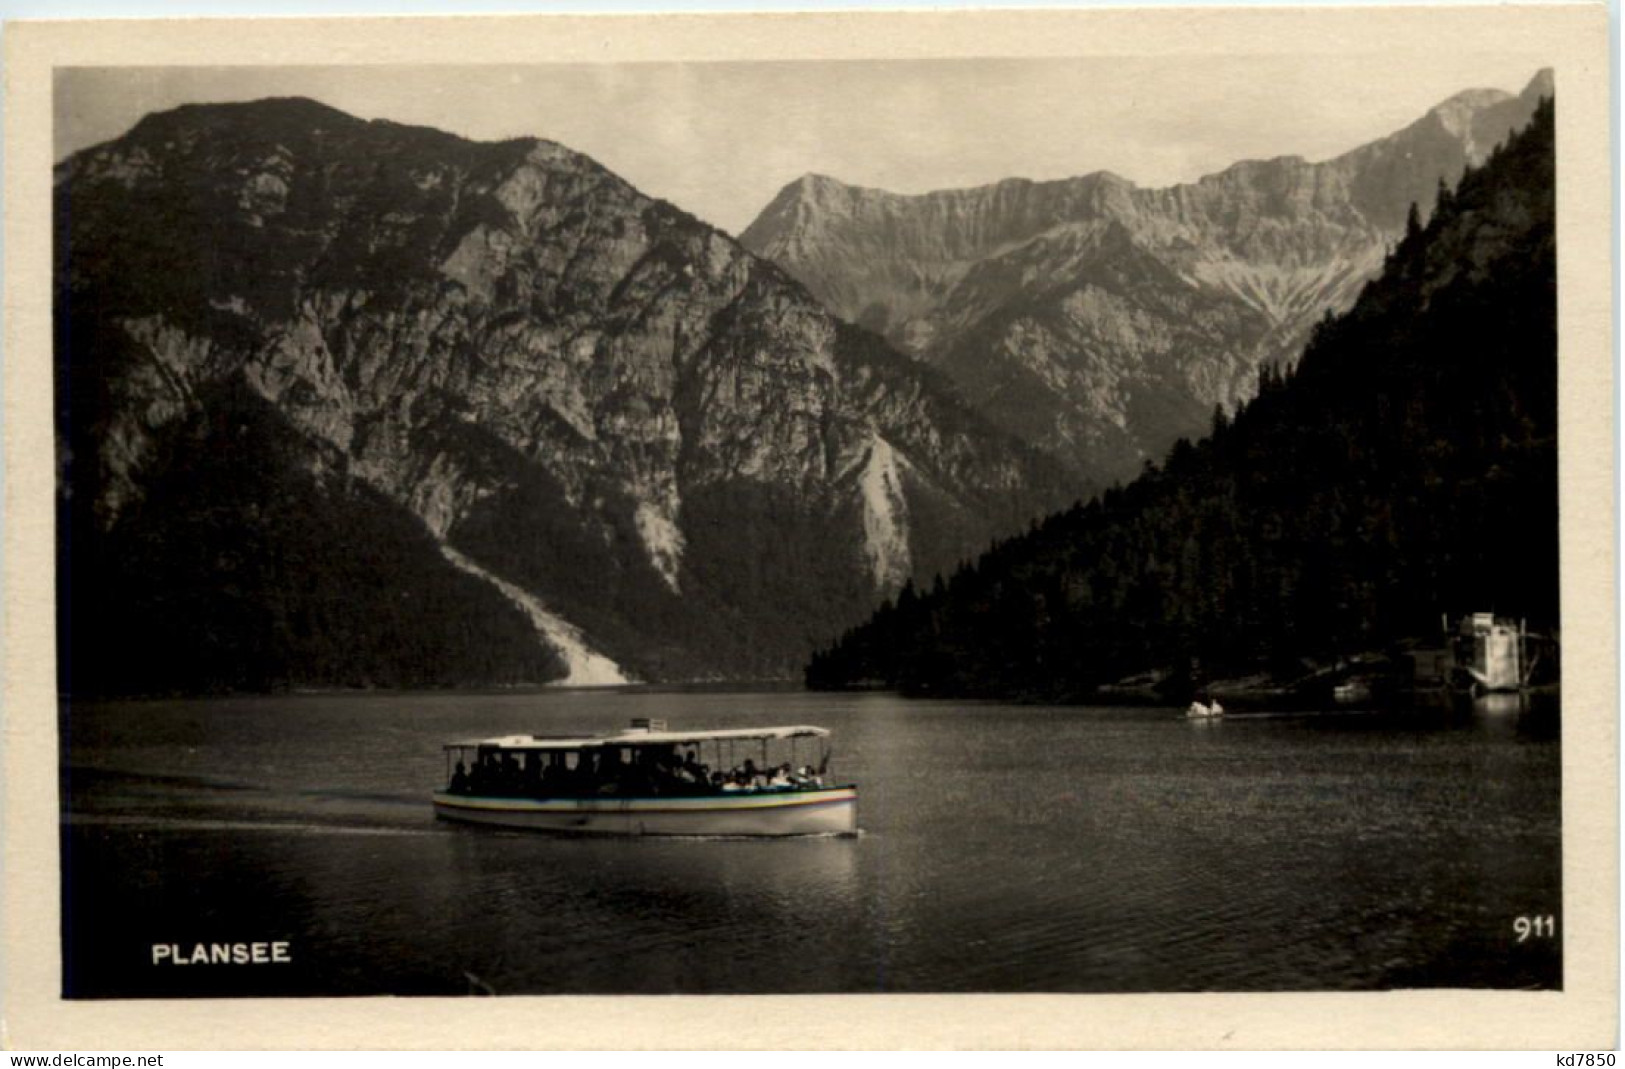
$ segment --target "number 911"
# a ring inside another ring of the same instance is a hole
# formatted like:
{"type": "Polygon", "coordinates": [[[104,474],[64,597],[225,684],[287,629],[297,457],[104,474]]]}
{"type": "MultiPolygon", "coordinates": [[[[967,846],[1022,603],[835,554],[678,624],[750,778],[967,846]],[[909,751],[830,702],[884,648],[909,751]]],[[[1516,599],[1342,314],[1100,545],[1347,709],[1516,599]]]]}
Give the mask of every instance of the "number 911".
{"type": "Polygon", "coordinates": [[[1555,934],[1555,917],[1551,915],[1540,915],[1536,916],[1518,916],[1514,922],[1513,927],[1519,943],[1523,943],[1532,937],[1537,938],[1552,938],[1555,934]]]}

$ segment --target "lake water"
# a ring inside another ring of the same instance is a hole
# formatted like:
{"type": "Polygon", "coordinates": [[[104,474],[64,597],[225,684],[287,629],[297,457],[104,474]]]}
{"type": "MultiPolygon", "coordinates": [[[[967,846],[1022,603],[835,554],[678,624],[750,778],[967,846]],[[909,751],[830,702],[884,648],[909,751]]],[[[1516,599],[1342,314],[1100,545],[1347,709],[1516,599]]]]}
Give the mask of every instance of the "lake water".
{"type": "Polygon", "coordinates": [[[264,994],[667,993],[1273,990],[1561,986],[1560,767],[1556,705],[1517,701],[1385,714],[1236,715],[1215,723],[1185,722],[1178,711],[906,701],[887,694],[713,693],[632,690],[485,694],[378,694],[74,705],[64,718],[65,991],[70,997],[264,994]],[[561,838],[436,822],[427,796],[445,777],[441,742],[473,736],[613,731],[635,716],[665,717],[675,729],[817,723],[835,731],[834,773],[860,785],[860,837],[762,841],[561,838]],[[292,963],[272,966],[153,966],[153,943],[288,940],[292,963]],[[1517,917],[1553,916],[1557,935],[1517,938],[1517,917]]]}

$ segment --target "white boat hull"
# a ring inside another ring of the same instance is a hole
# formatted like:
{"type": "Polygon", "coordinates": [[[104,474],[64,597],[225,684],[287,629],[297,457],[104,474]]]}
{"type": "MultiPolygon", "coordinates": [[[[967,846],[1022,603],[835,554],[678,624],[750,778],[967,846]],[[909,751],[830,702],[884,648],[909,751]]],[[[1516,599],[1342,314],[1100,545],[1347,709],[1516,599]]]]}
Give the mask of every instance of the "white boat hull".
{"type": "Polygon", "coordinates": [[[741,792],[716,795],[651,798],[600,797],[541,799],[475,796],[437,792],[433,796],[436,814],[443,819],[513,828],[576,834],[695,836],[794,836],[856,834],[857,788],[846,786],[818,790],[773,792],[741,792]]]}

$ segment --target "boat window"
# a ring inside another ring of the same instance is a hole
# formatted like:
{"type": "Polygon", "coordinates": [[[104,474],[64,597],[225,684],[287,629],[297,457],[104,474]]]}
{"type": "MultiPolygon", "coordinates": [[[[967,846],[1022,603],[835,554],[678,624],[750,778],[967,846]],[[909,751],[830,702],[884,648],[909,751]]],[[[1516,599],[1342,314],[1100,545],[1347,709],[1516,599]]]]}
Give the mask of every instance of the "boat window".
{"type": "Polygon", "coordinates": [[[539,746],[487,744],[447,747],[447,789],[452,792],[501,797],[566,797],[592,795],[635,797],[706,794],[742,791],[810,790],[823,787],[830,755],[827,740],[817,736],[810,748],[795,736],[701,738],[683,742],[624,742],[616,740],[557,750],[538,739],[539,746]]]}

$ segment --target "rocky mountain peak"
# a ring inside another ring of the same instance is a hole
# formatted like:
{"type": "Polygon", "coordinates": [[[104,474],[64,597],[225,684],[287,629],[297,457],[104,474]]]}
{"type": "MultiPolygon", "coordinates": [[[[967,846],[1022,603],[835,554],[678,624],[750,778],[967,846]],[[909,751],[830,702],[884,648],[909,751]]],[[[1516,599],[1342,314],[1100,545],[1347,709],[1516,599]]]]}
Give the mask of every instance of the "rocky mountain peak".
{"type": "Polygon", "coordinates": [[[1469,90],[1444,101],[1395,134],[1320,163],[1293,156],[1241,161],[1192,183],[1152,190],[1106,171],[1043,183],[1021,179],[906,196],[865,189],[860,198],[830,178],[786,188],[740,238],[747,248],[773,259],[842,317],[877,330],[918,359],[942,369],[1000,425],[1094,479],[1131,477],[1145,458],[1160,456],[1176,438],[1201,432],[1216,405],[1231,408],[1252,394],[1260,364],[1291,362],[1320,316],[1348,307],[1401,232],[1412,203],[1430,209],[1440,180],[1453,181],[1529,118],[1551,72],[1541,72],[1520,97],[1496,90],[1469,90]]]}
{"type": "Polygon", "coordinates": [[[1431,112],[1448,111],[1471,111],[1491,106],[1512,98],[1513,94],[1498,89],[1481,88],[1465,90],[1453,95],[1432,108],[1431,112]]]}
{"type": "Polygon", "coordinates": [[[792,192],[815,199],[836,195],[843,195],[858,189],[858,187],[850,186],[830,176],[813,172],[808,172],[786,186],[784,192],[792,192]]]}
{"type": "Polygon", "coordinates": [[[1453,136],[1465,139],[1471,137],[1473,124],[1477,116],[1485,109],[1515,98],[1510,93],[1489,89],[1465,90],[1430,109],[1429,115],[1436,117],[1453,136]]]}
{"type": "Polygon", "coordinates": [[[301,133],[318,133],[327,129],[353,129],[366,124],[363,120],[310,98],[295,96],[264,98],[251,101],[215,104],[187,104],[145,116],[126,134],[126,139],[140,140],[188,129],[207,129],[229,135],[234,130],[244,134],[253,129],[286,127],[301,133]]]}
{"type": "Polygon", "coordinates": [[[1544,68],[1538,71],[1520,94],[1521,97],[1533,103],[1541,99],[1555,96],[1555,76],[1552,68],[1544,68]]]}
{"type": "MultiPolygon", "coordinates": [[[[306,100],[181,108],[72,158],[57,177],[64,403],[59,429],[71,463],[66,485],[84,545],[108,547],[109,562],[130,539],[164,540],[166,509],[147,508],[190,443],[252,406],[247,434],[276,434],[262,453],[319,504],[322,552],[366,553],[344,542],[346,502],[367,493],[381,524],[407,524],[440,550],[424,567],[449,572],[448,590],[484,581],[573,664],[569,678],[663,678],[788,671],[822,630],[857,616],[912,569],[943,569],[985,539],[1070,494],[1056,469],[969,410],[938,377],[834,318],[782,271],[686,213],[643,194],[590,158],[548,141],[474,142],[432,130],[353,118],[306,100]]],[[[219,521],[228,540],[265,521],[248,507],[219,521]]],[[[242,611],[200,592],[201,613],[242,611]]],[[[304,543],[280,550],[308,558],[319,549],[304,543]]]]}

